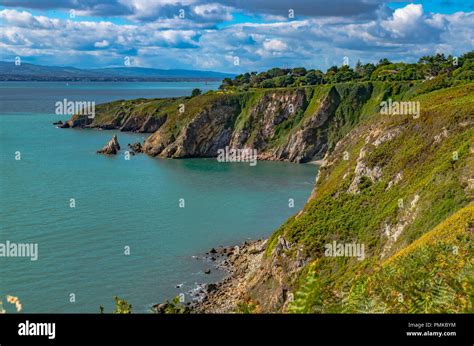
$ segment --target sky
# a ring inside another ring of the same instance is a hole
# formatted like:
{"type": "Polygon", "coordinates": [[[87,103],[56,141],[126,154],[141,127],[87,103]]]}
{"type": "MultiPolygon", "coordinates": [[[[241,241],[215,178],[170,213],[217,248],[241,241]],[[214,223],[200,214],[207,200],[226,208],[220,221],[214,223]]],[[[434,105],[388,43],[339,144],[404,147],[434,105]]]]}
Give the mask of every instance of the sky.
{"type": "Polygon", "coordinates": [[[332,65],[341,65],[346,56],[352,66],[358,61],[375,63],[382,58],[398,61],[416,62],[420,56],[437,53],[458,56],[474,48],[474,0],[433,0],[411,1],[360,0],[101,0],[0,0],[0,61],[13,61],[18,55],[22,62],[46,65],[92,68],[133,66],[169,69],[181,68],[239,73],[250,71],[263,71],[273,67],[305,67],[325,70],[332,65]]]}

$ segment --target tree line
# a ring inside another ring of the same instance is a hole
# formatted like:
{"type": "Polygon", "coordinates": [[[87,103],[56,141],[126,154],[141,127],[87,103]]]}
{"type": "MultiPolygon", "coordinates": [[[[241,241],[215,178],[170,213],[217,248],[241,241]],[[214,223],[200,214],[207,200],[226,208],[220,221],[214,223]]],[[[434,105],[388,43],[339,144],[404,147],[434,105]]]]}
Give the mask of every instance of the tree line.
{"type": "Polygon", "coordinates": [[[273,68],[264,72],[248,72],[237,76],[233,79],[227,77],[221,82],[220,90],[246,90],[250,88],[269,88],[309,86],[354,81],[404,81],[432,79],[439,76],[443,76],[460,80],[474,80],[474,50],[459,57],[441,54],[421,57],[417,63],[392,62],[387,59],[382,59],[376,64],[369,63],[363,64],[358,60],[353,68],[346,64],[339,67],[335,66],[330,67],[325,73],[320,70],[314,69],[307,70],[303,67],[289,68],[273,68]]]}

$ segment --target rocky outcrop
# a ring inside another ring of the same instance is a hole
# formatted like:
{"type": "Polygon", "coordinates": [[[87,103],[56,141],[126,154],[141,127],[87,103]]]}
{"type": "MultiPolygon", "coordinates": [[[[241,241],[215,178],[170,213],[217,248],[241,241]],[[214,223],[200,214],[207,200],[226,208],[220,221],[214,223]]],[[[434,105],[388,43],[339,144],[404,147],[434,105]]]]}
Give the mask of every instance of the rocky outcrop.
{"type": "Polygon", "coordinates": [[[79,127],[86,128],[90,122],[90,121],[87,116],[79,116],[81,117],[71,118],[72,119],[66,121],[62,124],[57,127],[64,128],[72,128],[79,127]]]}
{"type": "Polygon", "coordinates": [[[240,148],[255,148],[262,152],[266,150],[270,143],[275,136],[279,125],[288,120],[294,119],[300,112],[303,112],[308,102],[304,89],[295,89],[282,92],[275,91],[265,94],[250,108],[248,116],[243,117],[242,125],[236,127],[232,135],[232,139],[230,143],[230,147],[235,149],[240,148]]]}
{"type": "Polygon", "coordinates": [[[166,121],[166,116],[161,117],[157,117],[153,115],[148,116],[144,117],[140,115],[134,115],[130,116],[124,117],[122,121],[114,127],[119,127],[120,131],[131,132],[148,133],[152,133],[158,130],[162,124],[166,121]]]}
{"type": "Polygon", "coordinates": [[[340,102],[340,97],[334,86],[322,101],[320,108],[306,120],[302,126],[290,137],[285,145],[279,148],[275,153],[276,157],[292,162],[302,163],[317,159],[321,159],[324,155],[327,149],[328,137],[328,126],[325,126],[329,120],[334,114],[340,102]]]}
{"type": "Polygon", "coordinates": [[[151,116],[146,117],[141,126],[138,130],[137,132],[144,133],[152,133],[156,131],[163,125],[167,118],[166,116],[158,117],[150,115],[151,116]]]}
{"type": "Polygon", "coordinates": [[[120,149],[120,144],[119,146],[118,140],[116,135],[113,135],[112,139],[101,149],[97,151],[97,153],[109,155],[116,155],[120,149]]]}
{"type": "Polygon", "coordinates": [[[144,146],[144,152],[154,156],[158,156],[174,158],[199,157],[212,157],[217,156],[218,149],[223,148],[229,144],[232,132],[232,126],[240,110],[240,106],[237,99],[231,98],[224,98],[216,102],[210,104],[202,110],[196,113],[186,125],[181,128],[176,137],[171,133],[169,126],[164,126],[157,131],[146,140],[144,146]]]}

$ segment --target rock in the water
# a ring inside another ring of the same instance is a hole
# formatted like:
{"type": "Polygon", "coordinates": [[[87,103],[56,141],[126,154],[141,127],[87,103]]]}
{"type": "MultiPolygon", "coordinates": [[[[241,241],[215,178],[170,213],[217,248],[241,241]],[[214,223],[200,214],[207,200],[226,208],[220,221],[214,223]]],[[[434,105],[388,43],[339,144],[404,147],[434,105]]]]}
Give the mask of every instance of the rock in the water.
{"type": "Polygon", "coordinates": [[[53,125],[63,125],[63,123],[60,119],[59,121],[53,123],[53,125]]]}
{"type": "Polygon", "coordinates": [[[129,144],[128,143],[128,147],[132,150],[131,151],[135,153],[139,153],[143,152],[142,146],[140,142],[135,142],[137,143],[129,144]]]}
{"type": "Polygon", "coordinates": [[[102,149],[97,151],[97,153],[110,155],[114,155],[117,154],[120,149],[120,144],[119,146],[118,140],[116,135],[115,134],[112,138],[102,149]]]}
{"type": "Polygon", "coordinates": [[[206,274],[210,274],[211,272],[211,270],[209,269],[207,269],[203,272],[206,274]]]}

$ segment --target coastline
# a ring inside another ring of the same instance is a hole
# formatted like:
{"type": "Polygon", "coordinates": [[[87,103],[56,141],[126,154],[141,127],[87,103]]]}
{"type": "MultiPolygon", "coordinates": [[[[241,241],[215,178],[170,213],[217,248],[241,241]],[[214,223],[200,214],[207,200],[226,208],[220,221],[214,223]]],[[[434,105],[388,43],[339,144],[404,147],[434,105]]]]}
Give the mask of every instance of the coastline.
{"type": "Polygon", "coordinates": [[[210,283],[206,285],[201,299],[193,304],[192,309],[192,313],[236,313],[238,308],[238,304],[245,300],[245,296],[250,280],[261,268],[261,260],[264,254],[267,242],[267,239],[258,239],[260,240],[246,241],[239,246],[229,247],[225,247],[214,251],[222,256],[216,263],[216,268],[226,271],[229,274],[222,280],[215,283],[210,283]]]}

